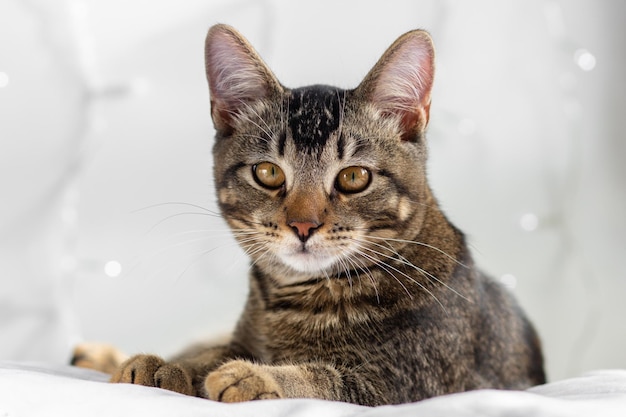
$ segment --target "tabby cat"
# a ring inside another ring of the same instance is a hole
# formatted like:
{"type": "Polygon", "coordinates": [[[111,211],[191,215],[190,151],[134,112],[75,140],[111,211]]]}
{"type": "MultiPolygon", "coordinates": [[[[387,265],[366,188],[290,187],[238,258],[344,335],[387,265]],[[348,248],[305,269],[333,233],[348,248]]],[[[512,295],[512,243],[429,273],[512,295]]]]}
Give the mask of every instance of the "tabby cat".
{"type": "Polygon", "coordinates": [[[319,85],[294,89],[284,88],[243,36],[229,26],[217,25],[208,30],[205,55],[212,116],[216,131],[214,150],[214,175],[220,209],[241,246],[252,259],[249,294],[245,308],[230,341],[213,347],[195,347],[167,362],[155,355],[139,355],[128,359],[115,371],[111,381],[154,386],[224,402],[301,397],[343,401],[372,406],[416,401],[441,394],[484,388],[522,389],[545,381],[540,343],[532,326],[507,291],[476,269],[461,232],[445,218],[427,183],[425,130],[428,122],[434,71],[434,49],[428,33],[418,30],[407,33],[395,41],[356,89],[348,90],[319,85]]]}

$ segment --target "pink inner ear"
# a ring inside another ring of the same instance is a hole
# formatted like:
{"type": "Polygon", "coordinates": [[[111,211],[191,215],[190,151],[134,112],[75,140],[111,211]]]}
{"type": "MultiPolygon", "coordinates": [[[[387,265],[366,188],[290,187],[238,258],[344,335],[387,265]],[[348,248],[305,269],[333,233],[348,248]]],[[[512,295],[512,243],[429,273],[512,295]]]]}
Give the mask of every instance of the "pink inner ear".
{"type": "Polygon", "coordinates": [[[210,34],[206,48],[206,57],[207,73],[212,99],[216,106],[225,108],[214,109],[220,113],[234,111],[241,102],[249,102],[265,96],[267,92],[267,81],[255,56],[231,33],[221,30],[210,34]]]}
{"type": "Polygon", "coordinates": [[[390,55],[388,61],[384,62],[376,80],[371,100],[384,113],[396,114],[400,117],[403,129],[407,138],[412,136],[416,131],[424,128],[428,122],[431,90],[433,82],[434,70],[434,51],[427,35],[420,33],[410,33],[406,39],[400,39],[397,48],[390,55]]]}

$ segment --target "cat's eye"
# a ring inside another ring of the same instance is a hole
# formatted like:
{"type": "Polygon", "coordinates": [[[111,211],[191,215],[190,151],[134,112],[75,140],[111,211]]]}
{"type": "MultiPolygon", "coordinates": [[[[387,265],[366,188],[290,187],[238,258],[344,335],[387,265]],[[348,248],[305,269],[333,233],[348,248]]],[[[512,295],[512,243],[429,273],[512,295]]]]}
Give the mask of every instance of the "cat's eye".
{"type": "Polygon", "coordinates": [[[336,179],[336,187],[340,192],[347,193],[357,193],[365,190],[369,186],[371,178],[370,171],[362,167],[353,166],[344,169],[339,173],[336,179]]]}
{"type": "Polygon", "coordinates": [[[283,186],[285,182],[285,175],[281,168],[274,164],[269,162],[262,162],[253,166],[252,170],[255,181],[262,186],[269,189],[277,189],[283,186]]]}

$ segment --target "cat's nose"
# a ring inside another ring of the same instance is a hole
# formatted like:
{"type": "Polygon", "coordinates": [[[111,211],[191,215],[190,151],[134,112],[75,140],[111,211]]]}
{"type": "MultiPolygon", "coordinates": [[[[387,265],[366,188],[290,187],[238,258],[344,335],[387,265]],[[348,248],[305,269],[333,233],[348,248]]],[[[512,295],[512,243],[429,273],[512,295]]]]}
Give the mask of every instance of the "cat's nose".
{"type": "Polygon", "coordinates": [[[322,225],[318,222],[306,221],[292,221],[287,224],[291,227],[302,242],[306,242],[313,232],[313,231],[317,229],[322,225]]]}

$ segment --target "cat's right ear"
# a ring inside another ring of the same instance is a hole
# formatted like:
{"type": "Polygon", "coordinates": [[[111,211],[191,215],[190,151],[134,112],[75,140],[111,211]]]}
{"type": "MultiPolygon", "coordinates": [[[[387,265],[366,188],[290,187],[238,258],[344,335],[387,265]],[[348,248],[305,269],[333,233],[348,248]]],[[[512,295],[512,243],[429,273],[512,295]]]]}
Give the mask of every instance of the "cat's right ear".
{"type": "Polygon", "coordinates": [[[246,39],[233,28],[227,25],[219,24],[210,28],[206,38],[205,47],[205,64],[211,99],[211,113],[216,130],[225,134],[231,133],[234,128],[234,122],[243,109],[257,101],[269,98],[278,94],[283,90],[279,82],[246,39]]]}

